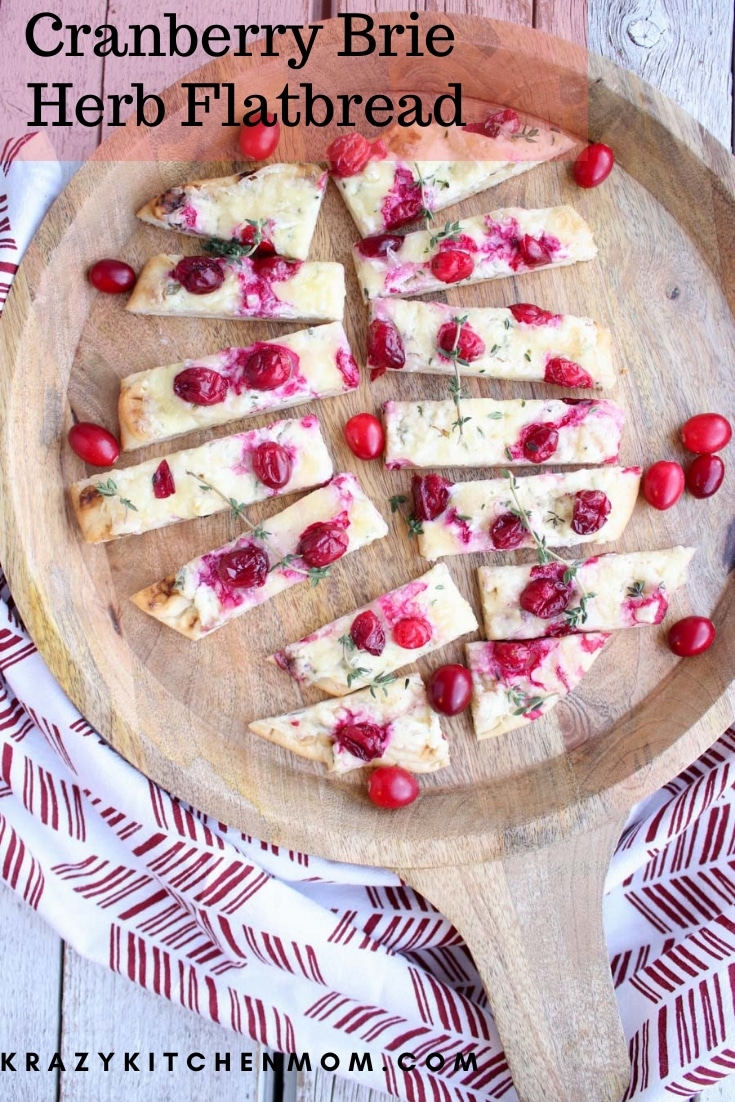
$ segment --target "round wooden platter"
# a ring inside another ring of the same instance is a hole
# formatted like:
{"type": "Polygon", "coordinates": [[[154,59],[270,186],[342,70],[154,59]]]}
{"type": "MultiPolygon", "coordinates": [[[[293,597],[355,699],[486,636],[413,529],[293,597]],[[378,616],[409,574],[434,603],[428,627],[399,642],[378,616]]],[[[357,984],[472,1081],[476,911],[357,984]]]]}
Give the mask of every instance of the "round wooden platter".
{"type": "MultiPolygon", "coordinates": [[[[629,807],[672,777],[719,735],[733,717],[734,616],[732,579],[735,481],[730,473],[717,497],[705,503],[686,496],[667,514],[640,503],[617,550],[665,548],[679,543],[697,546],[687,590],[674,596],[668,622],[691,611],[712,616],[719,632],[715,647],[697,659],[677,661],[666,648],[665,627],[618,633],[581,686],[545,718],[499,739],[476,743],[468,718],[447,722],[453,765],[423,782],[420,801],[398,813],[379,812],[365,799],[363,772],[336,779],[248,733],[247,722],[316,700],[265,659],[273,650],[428,569],[388,500],[407,489],[411,474],[355,461],[343,443],[341,429],[349,415],[390,398],[446,398],[447,379],[393,373],[347,397],[314,404],[338,468],[353,470],[390,525],[390,536],[340,563],[317,588],[297,587],[196,645],[157,624],[130,604],[130,594],[239,532],[226,514],[95,547],[82,544],[64,490],[86,471],[64,442],[73,416],[114,425],[119,378],[135,371],[284,332],[285,326],[132,317],[118,299],[98,295],[86,284],[85,271],[100,256],[120,256],[138,268],[153,252],[196,251],[196,243],[140,224],[133,213],[149,197],[175,182],[230,171],[232,132],[207,129],[195,140],[221,158],[208,164],[152,160],[151,149],[176,148],[182,93],[175,87],[165,97],[172,110],[162,132],[123,131],[75,177],[42,226],[21,267],[3,319],[0,471],[4,519],[0,553],[20,611],[50,667],[76,705],[118,751],[153,780],[215,817],[275,843],[333,858],[391,866],[441,908],[468,939],[484,981],[522,1099],[618,1099],[627,1083],[628,1065],[605,954],[600,903],[605,870],[629,807]]],[[[515,204],[533,207],[569,202],[591,223],[600,250],[597,261],[446,294],[457,305],[501,305],[520,300],[595,318],[612,327],[619,380],[612,394],[628,413],[620,460],[645,465],[662,456],[684,460],[676,429],[690,414],[709,409],[735,413],[732,363],[735,356],[735,176],[730,156],[687,115],[628,73],[590,57],[589,133],[615,148],[618,166],[604,187],[585,193],[572,184],[568,164],[547,165],[447,211],[447,218],[515,204]]],[[[489,59],[503,52],[534,57],[534,73],[579,93],[580,75],[566,48],[533,32],[487,21],[446,17],[464,43],[461,78],[478,117],[482,98],[525,106],[521,92],[488,87],[489,59]]],[[[346,325],[355,353],[362,360],[367,316],[348,257],[356,231],[333,186],[329,186],[311,256],[345,262],[348,286],[346,325]]],[[[403,61],[389,71],[394,88],[431,88],[431,68],[403,61]]],[[[479,613],[475,574],[481,555],[447,561],[454,578],[479,613]]],[[[469,384],[474,396],[541,396],[549,389],[481,381],[469,384]]],[[[206,67],[196,79],[240,80],[252,70],[225,60],[206,67]]],[[[260,64],[257,85],[273,93],[284,83],[284,70],[260,64]]],[[[370,71],[351,68],[351,90],[387,79],[375,63],[370,71]]],[[[440,662],[463,659],[461,642],[418,664],[423,675],[440,662]]],[[[336,33],[327,27],[315,64],[329,73],[336,33]]],[[[273,500],[250,514],[258,520],[290,503],[273,500]]],[[[173,446],[197,444],[202,434],[192,434],[173,446]]],[[[174,450],[162,444],[145,457],[174,450]]]]}

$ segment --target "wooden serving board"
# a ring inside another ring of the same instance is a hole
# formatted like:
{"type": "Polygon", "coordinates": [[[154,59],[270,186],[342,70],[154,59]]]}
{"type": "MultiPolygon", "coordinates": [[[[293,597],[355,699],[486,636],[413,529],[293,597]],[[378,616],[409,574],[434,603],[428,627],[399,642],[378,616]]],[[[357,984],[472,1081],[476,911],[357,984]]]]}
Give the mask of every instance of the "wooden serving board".
{"type": "MultiPolygon", "coordinates": [[[[392,526],[389,537],[339,564],[318,588],[297,587],[196,645],[138,612],[129,595],[238,533],[238,523],[223,514],[99,547],[82,544],[64,489],[86,471],[64,442],[73,416],[114,426],[119,379],[134,371],[285,332],[285,326],[132,317],[119,299],[97,295],[86,282],[86,269],[100,256],[119,256],[138,268],[153,252],[196,251],[196,243],[138,223],[133,212],[152,195],[186,178],[228,172],[233,139],[210,129],[196,141],[223,156],[210,164],[152,161],[149,148],[175,142],[182,94],[175,87],[165,95],[172,112],[162,134],[126,130],[103,146],[102,157],[83,167],[49,214],[23,262],[3,319],[0,387],[0,481],[3,515],[0,555],[21,612],[47,662],[76,705],[121,754],[159,784],[208,813],[274,843],[338,859],[391,866],[441,908],[467,938],[484,979],[520,1096],[528,1100],[618,1100],[627,1083],[628,1063],[605,954],[600,903],[605,870],[629,807],[678,772],[720,734],[734,716],[735,618],[732,614],[735,481],[730,472],[718,496],[705,502],[686,496],[667,514],[640,503],[617,551],[696,544],[688,591],[674,596],[668,622],[692,611],[713,617],[719,634],[714,648],[697,659],[677,661],[666,648],[665,627],[618,633],[581,686],[548,716],[499,739],[476,743],[466,716],[447,722],[453,766],[422,781],[422,798],[399,813],[380,812],[367,802],[362,773],[338,779],[248,734],[247,721],[316,700],[265,659],[273,650],[428,569],[387,500],[408,488],[411,474],[356,461],[343,443],[341,428],[349,416],[389,398],[446,398],[447,379],[393,373],[349,396],[298,409],[319,414],[338,469],[354,471],[392,526]]],[[[735,414],[735,174],[730,156],[687,115],[631,75],[595,57],[589,58],[589,134],[615,148],[618,167],[603,187],[586,193],[574,186],[567,164],[545,166],[447,211],[447,218],[515,204],[533,207],[569,202],[590,222],[599,245],[598,261],[446,293],[447,302],[472,306],[534,301],[551,310],[591,316],[612,327],[620,379],[612,394],[628,412],[621,462],[646,465],[662,456],[684,460],[676,429],[692,414],[710,409],[735,414]]],[[[494,50],[533,54],[537,78],[579,91],[579,68],[538,32],[470,18],[444,17],[466,43],[461,77],[470,101],[501,98],[487,87],[494,50]]],[[[347,332],[361,360],[367,316],[348,256],[356,231],[334,188],[329,187],[311,255],[347,264],[347,332]]],[[[489,555],[446,560],[456,582],[479,611],[474,570],[489,555]]],[[[473,396],[545,396],[548,387],[471,381],[473,396]]],[[[431,88],[431,68],[394,64],[389,75],[401,88],[431,88]]],[[[202,69],[197,80],[242,79],[251,69],[224,60],[202,69]]],[[[424,675],[441,662],[463,660],[460,643],[417,665],[424,675]]],[[[260,65],[258,86],[279,91],[285,71],[260,65]]],[[[327,27],[317,63],[328,73],[336,39],[327,27]]],[[[287,504],[273,500],[250,513],[258,521],[287,504]]],[[[351,91],[369,78],[351,61],[351,91]]],[[[505,90],[505,101],[526,107],[523,96],[505,90]]],[[[191,434],[173,446],[195,445],[203,434],[191,434]]],[[[164,455],[172,446],[159,445],[144,456],[164,455]]]]}

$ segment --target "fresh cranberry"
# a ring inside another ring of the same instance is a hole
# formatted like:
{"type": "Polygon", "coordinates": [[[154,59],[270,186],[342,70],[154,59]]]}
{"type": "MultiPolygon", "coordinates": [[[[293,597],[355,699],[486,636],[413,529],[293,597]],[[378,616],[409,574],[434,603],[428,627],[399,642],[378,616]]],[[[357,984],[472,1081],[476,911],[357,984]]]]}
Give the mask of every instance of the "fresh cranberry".
{"type": "Polygon", "coordinates": [[[430,705],[434,711],[447,716],[456,716],[466,709],[470,702],[472,693],[472,678],[469,670],[461,664],[448,664],[437,668],[431,675],[427,688],[427,695],[430,705]]]}
{"type": "Polygon", "coordinates": [[[594,384],[592,377],[577,363],[563,357],[553,357],[546,362],[544,373],[544,381],[567,387],[593,388],[594,384]]]}
{"type": "Polygon", "coordinates": [[[91,422],[76,422],[69,431],[68,438],[69,445],[75,453],[88,464],[96,466],[111,466],[118,458],[120,454],[120,446],[113,434],[103,427],[91,422]]]}
{"type": "Polygon", "coordinates": [[[425,476],[413,475],[411,486],[413,499],[413,514],[416,519],[423,521],[430,521],[436,519],[447,507],[449,492],[452,483],[437,474],[430,474],[425,476]]]}
{"type": "Polygon", "coordinates": [[[530,581],[520,595],[519,602],[522,609],[540,618],[548,619],[558,614],[568,607],[573,593],[572,586],[560,580],[544,577],[540,577],[530,581]]]}
{"type": "Polygon", "coordinates": [[[575,493],[571,526],[573,531],[580,535],[586,535],[599,531],[606,522],[611,510],[611,501],[603,491],[582,490],[575,493]]]}
{"type": "Polygon", "coordinates": [[[452,284],[470,277],[474,269],[474,261],[471,255],[465,251],[454,249],[447,249],[433,256],[430,261],[430,269],[435,278],[443,283],[452,284]]]}
{"type": "Polygon", "coordinates": [[[409,805],[418,797],[420,790],[418,782],[413,775],[400,766],[381,766],[372,772],[368,781],[368,795],[372,803],[378,807],[386,809],[395,809],[409,805]]]}
{"type": "Polygon", "coordinates": [[[371,368],[371,381],[385,373],[386,369],[401,369],[405,363],[405,353],[401,337],[396,327],[390,322],[374,319],[368,327],[367,336],[367,347],[368,363],[371,368]]]}
{"type": "Polygon", "coordinates": [[[344,434],[346,443],[355,456],[365,461],[374,460],[382,455],[385,444],[385,434],[382,424],[374,415],[364,412],[351,417],[344,426],[344,434]]]}
{"type": "Polygon", "coordinates": [[[682,426],[681,433],[682,443],[687,450],[696,454],[711,454],[719,451],[729,443],[732,436],[732,428],[728,420],[720,414],[714,413],[702,413],[692,417],[682,426]]]}
{"type": "Polygon", "coordinates": [[[269,282],[280,282],[285,281],[293,277],[300,267],[302,262],[297,260],[290,260],[277,255],[260,257],[256,255],[253,259],[253,270],[257,276],[269,282]]]}
{"type": "Polygon", "coordinates": [[[558,432],[553,425],[546,423],[528,425],[522,432],[520,442],[523,454],[526,460],[532,463],[541,463],[547,460],[556,452],[559,438],[558,432]]]}
{"type": "Polygon", "coordinates": [[[504,108],[487,116],[482,125],[482,129],[487,136],[496,139],[503,129],[509,134],[516,134],[520,128],[520,119],[518,114],[515,110],[508,108],[504,108]]]}
{"type": "Polygon", "coordinates": [[[458,324],[450,321],[443,324],[440,328],[437,335],[437,344],[440,351],[451,353],[456,350],[459,359],[466,364],[473,362],[481,358],[485,352],[485,344],[482,339],[466,322],[459,327],[459,338],[457,339],[458,324]]]}
{"type": "Polygon", "coordinates": [[[298,367],[298,358],[291,350],[282,346],[262,343],[246,356],[241,365],[242,378],[249,389],[270,391],[276,389],[284,385],[298,367]]]}
{"type": "Polygon", "coordinates": [[[551,263],[552,256],[549,250],[542,240],[533,237],[527,234],[518,242],[518,253],[524,264],[528,267],[535,267],[551,263]]]}
{"type": "Polygon", "coordinates": [[[725,470],[724,463],[718,455],[700,454],[692,462],[686,473],[686,486],[688,490],[695,498],[704,499],[714,495],[719,489],[723,481],[725,470]]]}
{"type": "Polygon", "coordinates": [[[228,386],[227,379],[215,370],[203,367],[186,368],[175,376],[173,383],[174,393],[183,400],[192,404],[208,406],[223,402],[227,396],[228,386]]]}
{"type": "MultiPolygon", "coordinates": [[[[275,255],[275,248],[272,243],[263,237],[261,229],[261,239],[252,255],[255,257],[269,257],[275,255]]],[[[240,241],[244,246],[252,247],[256,238],[257,228],[251,224],[246,224],[240,232],[240,241]]]]}
{"type": "Polygon", "coordinates": [[[641,481],[641,491],[646,501],[655,508],[662,511],[670,508],[680,499],[685,487],[685,476],[682,467],[677,462],[661,460],[655,463],[646,470],[641,481]]]}
{"type": "Polygon", "coordinates": [[[372,258],[385,257],[389,252],[400,248],[403,242],[403,238],[398,235],[386,233],[365,238],[358,242],[356,247],[359,253],[366,258],[372,258]]]}
{"type": "Polygon", "coordinates": [[[710,647],[714,641],[716,633],[714,625],[708,618],[697,616],[689,616],[673,624],[668,633],[669,646],[673,653],[682,657],[694,656],[702,653],[710,647]]]}
{"type": "Polygon", "coordinates": [[[316,522],[305,529],[300,538],[295,552],[302,557],[307,566],[315,568],[325,567],[343,556],[347,550],[349,542],[348,536],[344,529],[333,523],[327,522],[316,522]]]}
{"type": "Polygon", "coordinates": [[[268,556],[264,550],[250,543],[248,546],[227,552],[220,557],[216,566],[218,576],[222,583],[231,588],[259,588],[265,585],[268,576],[269,566],[268,556]]]}
{"type": "Polygon", "coordinates": [[[273,489],[281,489],[287,484],[291,477],[292,471],[292,459],[286,448],[276,442],[266,441],[257,446],[253,453],[252,461],[254,474],[264,484],[273,489]]]}
{"type": "Polygon", "coordinates": [[[386,641],[385,632],[377,615],[372,610],[366,610],[357,616],[350,627],[350,635],[356,647],[374,656],[378,656],[383,652],[386,641]]]}
{"type": "Polygon", "coordinates": [[[578,186],[585,188],[593,188],[599,186],[610,174],[614,165],[614,154],[610,147],[602,143],[593,143],[581,151],[573,167],[573,176],[578,186]]]}
{"type": "Polygon", "coordinates": [[[388,728],[369,722],[360,723],[344,723],[336,729],[334,737],[340,750],[347,752],[363,761],[368,762],[383,755],[388,738],[388,728]]]}
{"type": "Polygon", "coordinates": [[[95,263],[88,271],[89,282],[100,292],[108,294],[120,294],[131,290],[136,281],[135,272],[131,266],[121,261],[114,259],[104,259],[95,263]]]}
{"type": "Polygon", "coordinates": [[[275,115],[265,113],[265,119],[262,115],[258,121],[251,124],[241,126],[238,135],[240,151],[245,158],[256,160],[265,160],[275,152],[280,140],[280,125],[275,115]]]}
{"type": "Polygon", "coordinates": [[[512,513],[508,512],[501,515],[491,524],[489,532],[494,547],[500,550],[512,550],[520,546],[526,541],[527,533],[522,521],[512,513]]]}
{"type": "Polygon", "coordinates": [[[225,275],[221,262],[217,258],[202,256],[186,256],[181,259],[171,273],[174,280],[180,283],[188,293],[196,295],[207,295],[217,290],[224,283],[225,275]]]}
{"type": "Polygon", "coordinates": [[[326,154],[332,173],[336,176],[342,178],[350,177],[361,173],[375,153],[372,144],[360,133],[351,133],[337,138],[329,145],[326,154]]]}
{"type": "Polygon", "coordinates": [[[529,325],[539,326],[548,324],[557,320],[559,316],[543,309],[534,304],[526,303],[518,303],[510,306],[509,309],[515,320],[521,323],[529,325]]]}
{"type": "Polygon", "coordinates": [[[392,630],[393,641],[399,646],[405,649],[415,650],[427,644],[432,637],[432,628],[428,621],[420,617],[407,617],[397,621],[392,630]]]}
{"type": "Polygon", "coordinates": [[[493,644],[493,656],[503,679],[509,680],[515,676],[528,673],[537,665],[537,657],[532,646],[525,643],[505,641],[498,641],[493,644]]]}
{"type": "Polygon", "coordinates": [[[161,462],[152,476],[152,484],[154,496],[158,499],[165,499],[171,496],[175,493],[175,482],[168,462],[164,458],[161,462]]]}

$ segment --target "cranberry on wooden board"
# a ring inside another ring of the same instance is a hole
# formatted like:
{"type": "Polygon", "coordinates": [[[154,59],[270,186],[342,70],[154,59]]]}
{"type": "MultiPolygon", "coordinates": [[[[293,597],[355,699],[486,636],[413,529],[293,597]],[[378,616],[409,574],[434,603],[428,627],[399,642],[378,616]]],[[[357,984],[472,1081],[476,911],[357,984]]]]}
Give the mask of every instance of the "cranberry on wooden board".
{"type": "Polygon", "coordinates": [[[449,496],[449,488],[453,484],[435,473],[423,476],[415,474],[412,478],[411,486],[413,501],[413,516],[420,521],[428,521],[436,519],[446,508],[449,496]]]}
{"type": "Polygon", "coordinates": [[[569,605],[572,595],[572,587],[563,581],[550,578],[535,578],[529,582],[520,595],[519,602],[522,609],[542,619],[548,619],[565,610],[569,605]]]}
{"type": "Polygon", "coordinates": [[[472,694],[472,679],[470,671],[464,666],[460,664],[447,664],[437,668],[430,677],[427,688],[427,695],[430,705],[434,711],[447,716],[456,716],[466,709],[470,702],[472,694]]]}
{"type": "Polygon", "coordinates": [[[167,461],[163,458],[152,477],[152,485],[154,496],[158,499],[166,499],[175,493],[175,482],[169,465],[167,461]]]}
{"type": "Polygon", "coordinates": [[[433,256],[430,261],[430,269],[435,278],[444,283],[451,284],[469,278],[474,270],[474,261],[472,256],[463,250],[447,249],[433,256]]]}
{"type": "Polygon", "coordinates": [[[110,258],[106,258],[98,261],[88,270],[88,280],[98,291],[108,294],[120,294],[130,291],[135,284],[137,278],[134,269],[129,265],[122,261],[110,258]]]}
{"type": "Polygon", "coordinates": [[[255,160],[265,160],[275,152],[280,140],[280,124],[277,120],[275,115],[266,114],[265,119],[249,126],[241,125],[238,135],[239,146],[242,154],[245,158],[255,160]]]}
{"type": "Polygon", "coordinates": [[[347,445],[356,457],[366,461],[376,459],[382,455],[385,443],[385,436],[382,424],[374,415],[367,413],[360,413],[349,419],[344,428],[344,434],[347,445]]]}
{"type": "Polygon", "coordinates": [[[378,657],[383,651],[386,643],[385,632],[377,615],[371,610],[366,610],[357,616],[350,627],[350,636],[356,647],[378,657]]]}
{"type": "Polygon", "coordinates": [[[418,782],[413,774],[398,766],[385,766],[376,768],[372,773],[368,781],[368,795],[370,799],[376,806],[387,809],[395,809],[409,805],[418,797],[420,790],[418,782]]]}
{"type": "Polygon", "coordinates": [[[527,533],[521,519],[512,513],[507,512],[496,518],[490,526],[489,532],[494,547],[500,550],[512,550],[518,547],[525,541],[527,533]]]}
{"type": "Polygon", "coordinates": [[[686,421],[681,430],[681,440],[686,449],[696,454],[711,454],[721,450],[730,442],[732,435],[732,428],[728,420],[722,415],[715,413],[703,413],[694,416],[686,421]]]}
{"type": "Polygon", "coordinates": [[[223,283],[225,277],[223,267],[217,258],[202,256],[185,256],[177,264],[171,274],[173,279],[180,283],[188,293],[196,295],[205,295],[215,292],[223,283]]]}
{"type": "Polygon", "coordinates": [[[267,582],[269,567],[269,561],[266,552],[261,548],[253,545],[248,546],[227,552],[218,559],[216,566],[217,574],[220,580],[225,586],[236,589],[245,588],[260,588],[267,582]]]}
{"type": "Polygon", "coordinates": [[[573,514],[571,525],[573,531],[581,535],[585,535],[597,532],[604,526],[611,511],[611,501],[603,491],[582,490],[577,492],[574,497],[573,514]]]}
{"type": "Polygon", "coordinates": [[[691,615],[673,624],[668,633],[668,640],[669,646],[673,653],[681,657],[689,657],[699,655],[708,649],[715,640],[716,630],[712,622],[708,618],[691,615]]]}
{"type": "Polygon", "coordinates": [[[579,154],[573,169],[573,175],[576,183],[581,187],[587,189],[597,187],[608,178],[614,165],[614,154],[610,147],[602,143],[592,143],[579,154]]]}
{"type": "Polygon", "coordinates": [[[215,370],[203,367],[186,368],[175,376],[173,384],[174,393],[183,400],[192,404],[209,406],[223,402],[227,396],[228,386],[227,379],[215,370]]]}
{"type": "Polygon", "coordinates": [[[375,152],[372,144],[362,135],[355,132],[338,137],[328,146],[326,154],[332,172],[336,177],[345,178],[359,174],[366,166],[375,152]]]}
{"type": "Polygon", "coordinates": [[[657,461],[644,473],[641,483],[641,491],[646,501],[655,508],[662,511],[671,508],[679,499],[684,491],[685,483],[684,471],[678,463],[671,461],[657,461]]]}
{"type": "Polygon", "coordinates": [[[114,435],[102,426],[89,422],[78,422],[69,430],[68,441],[71,448],[80,458],[91,465],[103,467],[112,465],[118,458],[120,454],[120,446],[114,435]]]}
{"type": "Polygon", "coordinates": [[[305,529],[300,538],[295,552],[302,557],[307,566],[318,569],[329,565],[344,555],[347,550],[349,542],[347,534],[343,528],[330,522],[316,522],[305,529]]]}
{"type": "Polygon", "coordinates": [[[257,478],[265,485],[273,489],[279,489],[285,486],[291,478],[292,470],[292,459],[286,448],[275,442],[267,441],[258,445],[253,453],[253,470],[257,478]]]}
{"type": "Polygon", "coordinates": [[[725,468],[724,463],[718,455],[700,454],[693,460],[686,473],[686,486],[688,490],[695,498],[704,499],[714,495],[720,487],[724,478],[725,468]]]}
{"type": "Polygon", "coordinates": [[[421,648],[428,643],[432,635],[432,628],[428,621],[420,617],[406,617],[396,622],[392,630],[393,641],[402,648],[412,650],[421,648]]]}

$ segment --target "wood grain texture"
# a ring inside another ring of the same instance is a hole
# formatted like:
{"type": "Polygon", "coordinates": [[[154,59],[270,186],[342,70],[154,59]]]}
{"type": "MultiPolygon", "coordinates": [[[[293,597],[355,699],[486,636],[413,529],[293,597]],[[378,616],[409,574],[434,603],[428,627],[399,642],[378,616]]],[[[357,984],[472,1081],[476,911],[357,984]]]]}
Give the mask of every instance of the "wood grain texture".
{"type": "Polygon", "coordinates": [[[731,66],[733,35],[733,4],[723,0],[588,0],[589,49],[614,60],[622,66],[635,72],[686,109],[727,147],[731,148],[732,130],[732,83],[731,66]],[[723,104],[731,105],[724,111],[723,104]]]}

